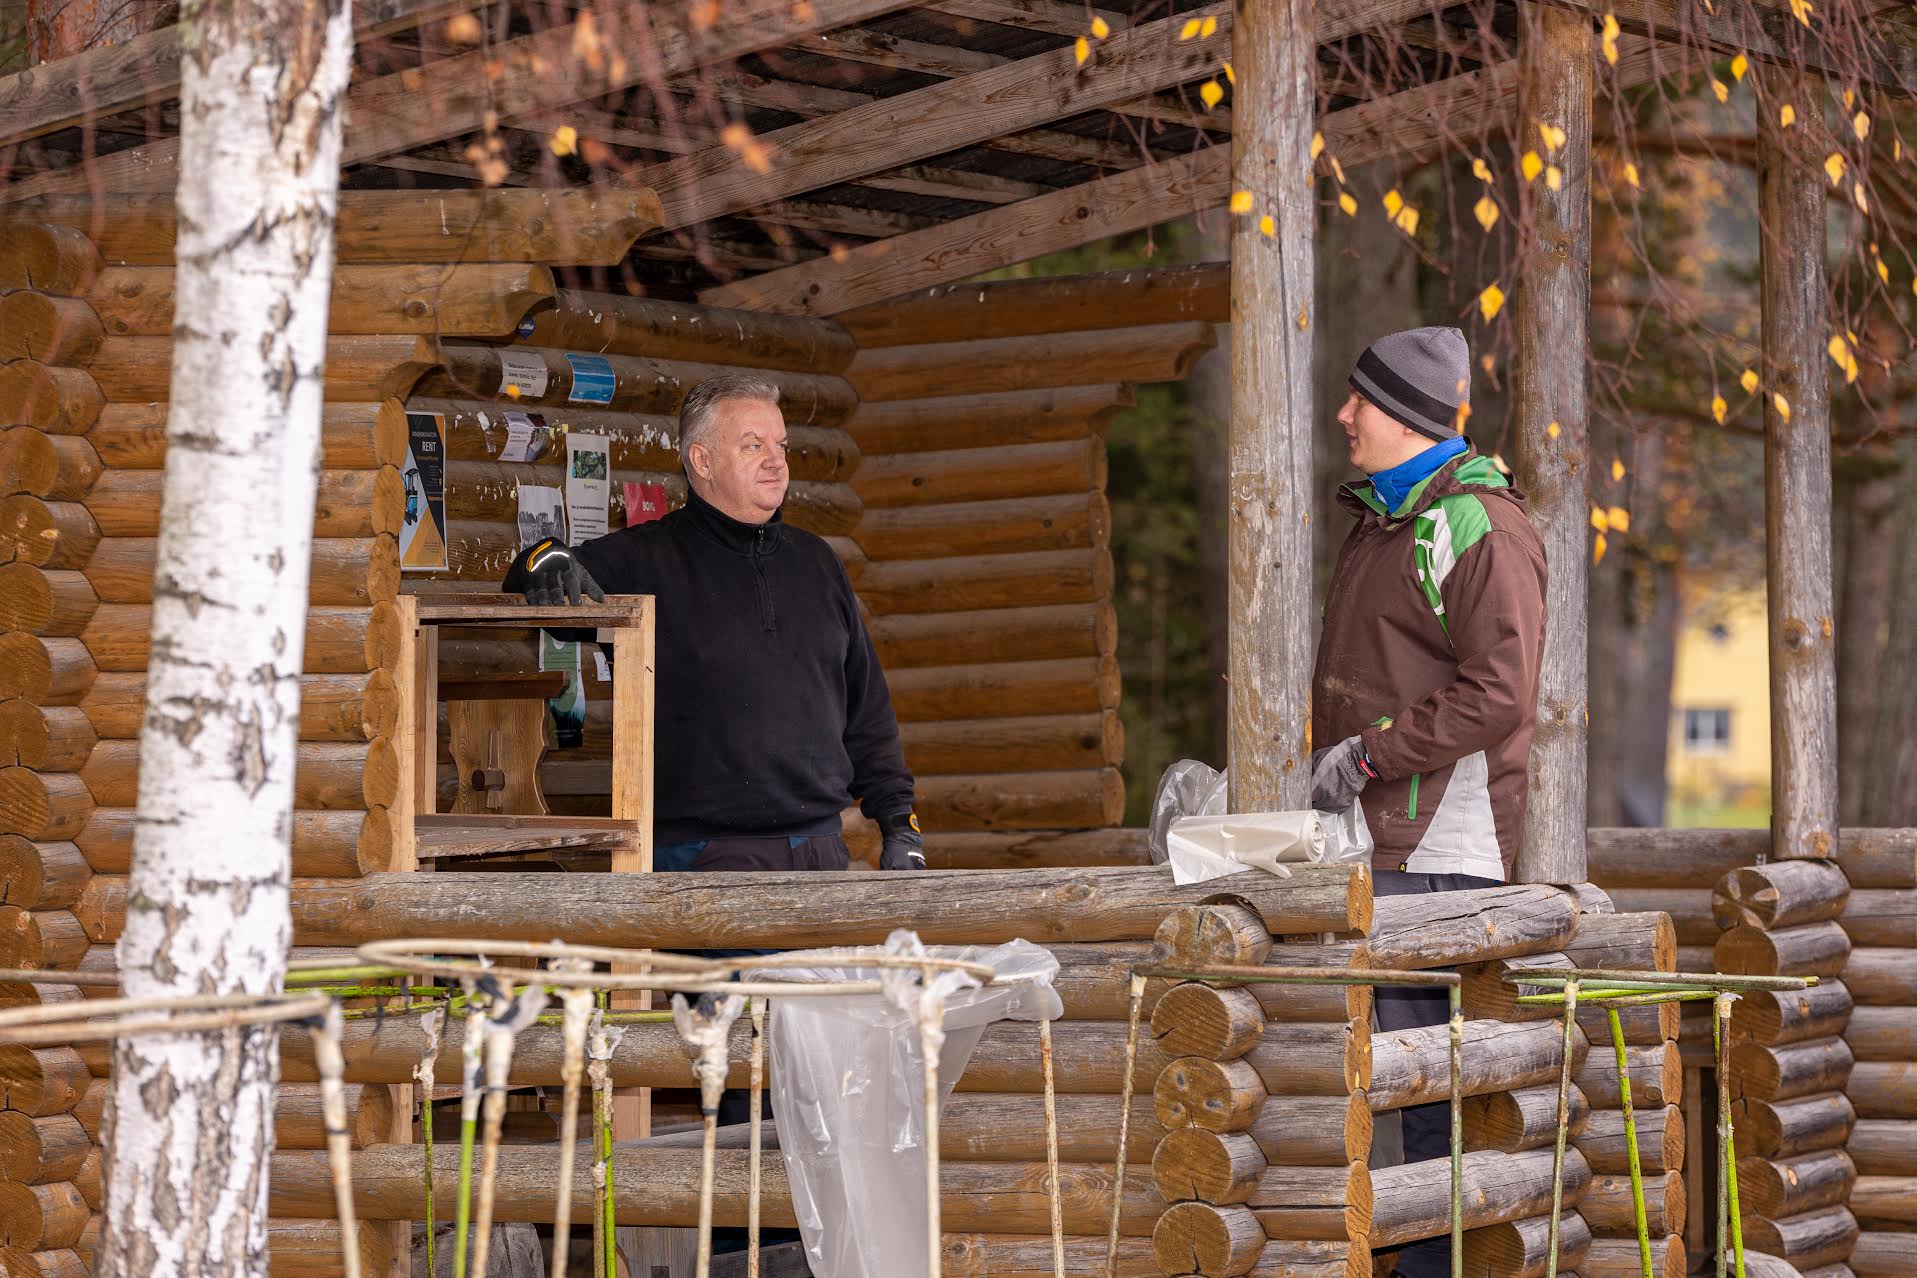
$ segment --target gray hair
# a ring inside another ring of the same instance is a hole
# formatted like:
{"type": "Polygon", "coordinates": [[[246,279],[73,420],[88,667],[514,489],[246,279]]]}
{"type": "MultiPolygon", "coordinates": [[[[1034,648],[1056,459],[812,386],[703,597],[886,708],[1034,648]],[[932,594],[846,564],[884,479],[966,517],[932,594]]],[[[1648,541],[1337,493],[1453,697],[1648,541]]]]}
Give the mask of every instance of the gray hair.
{"type": "Polygon", "coordinates": [[[696,385],[684,400],[679,413],[679,447],[683,467],[690,478],[689,449],[692,444],[704,441],[720,403],[731,400],[755,400],[777,405],[781,395],[777,385],[760,377],[744,373],[729,373],[709,378],[696,385]]]}

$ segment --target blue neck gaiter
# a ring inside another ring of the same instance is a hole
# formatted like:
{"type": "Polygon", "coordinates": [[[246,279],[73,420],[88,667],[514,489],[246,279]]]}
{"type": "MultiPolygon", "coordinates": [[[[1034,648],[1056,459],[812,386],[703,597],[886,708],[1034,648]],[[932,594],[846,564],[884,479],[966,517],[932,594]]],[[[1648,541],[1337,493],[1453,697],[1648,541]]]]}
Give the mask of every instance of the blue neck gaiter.
{"type": "Polygon", "coordinates": [[[1373,491],[1388,512],[1395,514],[1411,490],[1453,458],[1463,454],[1469,446],[1467,439],[1461,435],[1433,445],[1398,465],[1370,476],[1373,491]]]}

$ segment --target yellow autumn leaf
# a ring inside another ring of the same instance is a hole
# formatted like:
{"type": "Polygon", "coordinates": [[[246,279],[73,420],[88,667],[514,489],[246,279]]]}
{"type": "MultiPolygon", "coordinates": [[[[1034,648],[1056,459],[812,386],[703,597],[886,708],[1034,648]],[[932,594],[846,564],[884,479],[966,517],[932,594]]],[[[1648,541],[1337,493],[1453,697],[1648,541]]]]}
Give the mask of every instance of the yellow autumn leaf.
{"type": "Polygon", "coordinates": [[[1275,222],[1274,217],[1268,214],[1260,217],[1259,228],[1262,234],[1269,238],[1275,236],[1275,222]]]}
{"type": "Polygon", "coordinates": [[[1880,257],[1875,264],[1877,272],[1882,283],[1889,284],[1889,270],[1887,265],[1880,257]]]}
{"type": "Polygon", "coordinates": [[[504,393],[510,398],[516,400],[520,398],[522,393],[519,387],[513,384],[508,384],[504,389],[504,393]]]}
{"type": "Polygon", "coordinates": [[[1608,516],[1603,508],[1593,505],[1590,510],[1589,518],[1590,526],[1601,533],[1608,530],[1608,516]]]}
{"type": "Polygon", "coordinates": [[[1603,20],[1601,36],[1601,44],[1602,52],[1608,64],[1615,65],[1618,60],[1618,40],[1620,33],[1620,27],[1614,14],[1606,12],[1603,20]]]}
{"type": "Polygon", "coordinates": [[[1607,547],[1607,539],[1604,533],[1600,532],[1594,539],[1593,548],[1593,565],[1600,564],[1605,554],[1607,547]]]}
{"type": "Polygon", "coordinates": [[[1790,103],[1784,103],[1780,109],[1779,117],[1781,128],[1789,128],[1795,123],[1796,115],[1794,108],[1790,103]]]}
{"type": "Polygon", "coordinates": [[[1328,157],[1336,181],[1342,186],[1345,182],[1345,175],[1336,153],[1332,153],[1328,157]]]}
{"type": "Polygon", "coordinates": [[[1323,153],[1326,144],[1321,132],[1314,132],[1309,147],[1309,157],[1314,161],[1323,153]]]}
{"type": "Polygon", "coordinates": [[[1860,140],[1866,139],[1869,135],[1871,122],[1869,115],[1860,109],[1853,118],[1852,125],[1855,136],[1860,140]]]}
{"type": "Polygon", "coordinates": [[[1339,208],[1348,216],[1355,217],[1358,210],[1358,204],[1355,198],[1348,192],[1340,192],[1338,199],[1339,208]]]}
{"type": "Polygon", "coordinates": [[[1841,153],[1832,152],[1825,161],[1824,168],[1830,182],[1834,186],[1841,181],[1845,171],[1845,160],[1841,153]]]}
{"type": "Polygon", "coordinates": [[[1203,25],[1200,19],[1192,18],[1187,20],[1182,24],[1178,40],[1185,41],[1197,37],[1203,25]]]}
{"type": "Polygon", "coordinates": [[[1861,212],[1868,216],[1869,210],[1868,200],[1861,181],[1853,183],[1853,201],[1861,212]]]}
{"type": "Polygon", "coordinates": [[[1810,27],[1810,17],[1813,7],[1809,0],[1790,0],[1791,11],[1799,22],[1806,27],[1810,27]]]}
{"type": "Polygon", "coordinates": [[[1074,42],[1074,52],[1076,62],[1081,65],[1087,61],[1090,55],[1090,43],[1086,38],[1081,36],[1074,42]]]}
{"type": "Polygon", "coordinates": [[[554,131],[549,143],[551,151],[557,156],[562,157],[574,154],[577,148],[578,136],[576,127],[568,125],[562,125],[554,131]]]}
{"type": "Polygon", "coordinates": [[[1227,83],[1235,87],[1235,72],[1230,61],[1227,60],[1222,63],[1223,70],[1227,83]]]}
{"type": "Polygon", "coordinates": [[[1554,419],[1547,423],[1546,429],[1547,437],[1554,441],[1561,437],[1562,429],[1560,423],[1554,419]]]}
{"type": "Polygon", "coordinates": [[[1234,214],[1242,214],[1250,212],[1254,203],[1252,193],[1247,190],[1239,190],[1232,194],[1228,207],[1230,212],[1234,214]]]}
{"type": "Polygon", "coordinates": [[[1727,103],[1730,89],[1721,81],[1712,76],[1711,85],[1714,95],[1720,103],[1727,103]]]}
{"type": "Polygon", "coordinates": [[[1740,376],[1740,385],[1747,394],[1754,394],[1758,388],[1759,382],[1758,376],[1753,370],[1746,368],[1740,376]]]}
{"type": "Polygon", "coordinates": [[[1730,66],[1730,70],[1734,80],[1740,82],[1748,72],[1748,59],[1745,54],[1739,53],[1733,57],[1730,66]]]}
{"type": "Polygon", "coordinates": [[[1855,103],[1855,92],[1850,89],[1846,89],[1841,93],[1845,111],[1852,109],[1855,103]]]}
{"type": "Polygon", "coordinates": [[[1772,399],[1773,407],[1783,422],[1791,421],[1791,409],[1788,400],[1779,392],[1773,392],[1772,399]]]}
{"type": "Polygon", "coordinates": [[[1474,206],[1473,211],[1482,228],[1488,232],[1499,219],[1500,214],[1497,204],[1489,195],[1484,195],[1474,206]]]}
{"type": "Polygon", "coordinates": [[[1094,37],[1100,39],[1106,39],[1111,33],[1111,29],[1106,19],[1101,16],[1095,16],[1091,25],[1091,32],[1094,37]]]}
{"type": "Polygon", "coordinates": [[[1201,38],[1209,38],[1214,35],[1217,29],[1217,19],[1214,17],[1208,17],[1204,19],[1200,32],[1201,38]]]}
{"type": "Polygon", "coordinates": [[[1554,152],[1564,145],[1567,135],[1562,128],[1540,121],[1538,125],[1539,134],[1548,150],[1554,152]]]}
{"type": "Polygon", "coordinates": [[[1626,473],[1626,468],[1620,459],[1614,458],[1611,465],[1611,475],[1613,482],[1621,481],[1624,477],[1626,473]]]}
{"type": "Polygon", "coordinates": [[[1520,164],[1522,175],[1527,182],[1534,180],[1543,169],[1543,161],[1535,151],[1528,151],[1522,156],[1520,164]]]}
{"type": "Polygon", "coordinates": [[[1606,511],[1607,519],[1612,529],[1621,532],[1628,532],[1630,522],[1629,511],[1619,506],[1612,506],[1606,511]]]}
{"type": "Polygon", "coordinates": [[[1495,318],[1504,304],[1505,294],[1497,284],[1493,283],[1482,291],[1478,300],[1482,315],[1487,322],[1495,318]]]}
{"type": "Polygon", "coordinates": [[[1224,96],[1224,89],[1214,80],[1208,80],[1199,88],[1199,94],[1206,110],[1210,110],[1216,107],[1224,96]]]}
{"type": "Polygon", "coordinates": [[[1557,165],[1548,165],[1545,170],[1545,179],[1548,189],[1555,192],[1562,188],[1563,173],[1557,165]]]}
{"type": "Polygon", "coordinates": [[[1636,163],[1628,162],[1624,165],[1623,172],[1624,178],[1633,189],[1640,189],[1640,178],[1636,163]]]}
{"type": "Polygon", "coordinates": [[[1309,322],[1308,309],[1303,305],[1301,305],[1295,318],[1296,327],[1301,331],[1308,330],[1309,322]]]}
{"type": "Polygon", "coordinates": [[[1405,203],[1397,189],[1393,188],[1386,192],[1382,198],[1382,202],[1388,216],[1395,218],[1405,203]]]}
{"type": "Polygon", "coordinates": [[[1412,206],[1406,205],[1394,219],[1395,224],[1408,236],[1415,236],[1420,220],[1419,210],[1412,206]]]}
{"type": "Polygon", "coordinates": [[[1728,405],[1725,399],[1720,395],[1714,395],[1710,407],[1711,414],[1715,422],[1721,425],[1724,421],[1728,405]]]}
{"type": "Polygon", "coordinates": [[[1472,174],[1483,182],[1490,182],[1492,178],[1488,167],[1482,158],[1474,157],[1472,161],[1472,174]]]}

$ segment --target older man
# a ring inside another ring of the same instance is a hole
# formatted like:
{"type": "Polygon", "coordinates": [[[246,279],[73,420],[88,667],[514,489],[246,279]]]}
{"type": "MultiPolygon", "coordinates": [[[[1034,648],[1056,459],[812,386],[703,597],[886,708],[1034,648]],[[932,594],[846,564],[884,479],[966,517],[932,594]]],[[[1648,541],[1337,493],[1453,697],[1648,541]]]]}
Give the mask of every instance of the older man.
{"type": "Polygon", "coordinates": [[[685,506],[659,519],[569,548],[548,539],[525,549],[502,586],[545,605],[613,594],[653,594],[658,600],[655,806],[655,867],[664,870],[843,870],[849,862],[839,814],[855,797],[883,834],[882,869],[924,869],[923,843],[913,814],[914,780],[906,767],[887,687],[845,570],[825,540],[784,523],[779,515],[789,486],[787,435],[775,385],[749,375],[723,375],[696,386],[680,413],[680,449],[690,491],[685,506]]]}

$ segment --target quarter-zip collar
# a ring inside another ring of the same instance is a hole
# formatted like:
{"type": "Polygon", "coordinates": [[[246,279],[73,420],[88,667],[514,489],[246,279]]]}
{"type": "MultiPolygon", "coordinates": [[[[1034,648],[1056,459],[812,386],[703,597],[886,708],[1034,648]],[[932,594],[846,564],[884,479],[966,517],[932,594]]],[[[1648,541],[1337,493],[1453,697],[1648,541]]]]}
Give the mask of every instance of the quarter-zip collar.
{"type": "Polygon", "coordinates": [[[738,520],[724,513],[689,488],[684,511],[702,533],[735,553],[751,556],[772,555],[783,543],[786,531],[782,519],[782,509],[774,512],[770,519],[762,524],[753,524],[738,520]]]}
{"type": "Polygon", "coordinates": [[[1374,519],[1388,527],[1399,525],[1424,512],[1439,499],[1473,487],[1512,489],[1509,495],[1522,502],[1522,497],[1490,460],[1477,452],[1474,446],[1437,469],[1431,476],[1414,485],[1396,511],[1387,511],[1368,480],[1344,484],[1338,491],[1340,505],[1362,520],[1374,519]]]}

